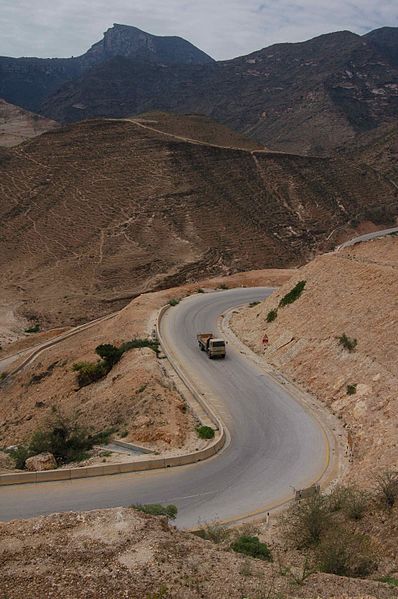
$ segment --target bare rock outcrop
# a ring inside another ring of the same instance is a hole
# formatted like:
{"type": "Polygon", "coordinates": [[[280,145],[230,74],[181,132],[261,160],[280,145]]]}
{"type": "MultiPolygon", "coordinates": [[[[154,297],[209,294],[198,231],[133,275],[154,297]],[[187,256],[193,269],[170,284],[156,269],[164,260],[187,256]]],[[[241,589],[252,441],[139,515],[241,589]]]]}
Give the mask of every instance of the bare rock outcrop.
{"type": "Polygon", "coordinates": [[[52,470],[57,468],[57,464],[55,458],[53,454],[49,452],[45,452],[31,457],[26,460],[26,467],[28,471],[43,471],[52,470]]]}

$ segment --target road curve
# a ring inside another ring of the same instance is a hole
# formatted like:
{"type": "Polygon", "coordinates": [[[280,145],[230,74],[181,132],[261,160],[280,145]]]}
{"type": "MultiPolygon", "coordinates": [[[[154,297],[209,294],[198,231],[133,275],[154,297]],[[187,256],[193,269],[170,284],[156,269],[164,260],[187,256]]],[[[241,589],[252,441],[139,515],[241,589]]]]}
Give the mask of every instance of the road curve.
{"type": "Polygon", "coordinates": [[[223,451],[212,459],[197,464],[166,470],[57,482],[11,486],[0,488],[0,519],[24,518],[60,511],[91,509],[150,502],[175,503],[179,509],[177,524],[181,527],[194,527],[200,522],[216,519],[231,520],[261,509],[266,510],[287,499],[292,493],[292,488],[305,486],[321,477],[328,460],[329,450],[325,434],[317,421],[281,386],[229,345],[227,359],[213,362],[197,349],[195,336],[198,331],[216,330],[218,316],[228,309],[246,303],[263,299],[273,291],[265,288],[239,289],[191,296],[167,312],[162,322],[162,333],[168,347],[226,425],[231,437],[230,442],[223,451]]]}
{"type": "Polygon", "coordinates": [[[392,228],[376,231],[356,237],[345,242],[337,247],[337,251],[344,248],[352,246],[359,243],[369,241],[383,237],[389,235],[398,234],[398,227],[394,227],[392,228]]]}

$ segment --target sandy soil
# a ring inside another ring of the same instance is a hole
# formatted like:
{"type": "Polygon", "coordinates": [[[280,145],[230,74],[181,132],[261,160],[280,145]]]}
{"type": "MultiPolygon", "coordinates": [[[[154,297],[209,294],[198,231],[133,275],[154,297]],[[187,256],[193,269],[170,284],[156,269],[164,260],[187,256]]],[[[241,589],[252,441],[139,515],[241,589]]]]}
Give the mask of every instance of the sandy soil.
{"type": "Polygon", "coordinates": [[[245,309],[232,320],[232,327],[244,342],[264,357],[264,362],[271,364],[314,394],[342,419],[348,430],[353,456],[353,466],[348,475],[351,480],[368,483],[377,472],[398,467],[398,404],[397,400],[398,374],[397,346],[398,328],[398,238],[389,237],[384,239],[361,244],[337,253],[324,255],[302,268],[275,294],[256,309],[245,309]],[[302,296],[294,303],[278,310],[277,320],[269,324],[266,319],[268,311],[277,308],[280,298],[290,291],[299,280],[306,280],[306,286],[302,296]],[[357,347],[351,353],[341,346],[338,339],[343,333],[357,340],[357,347]],[[269,344],[264,351],[262,339],[264,334],[268,334],[269,344]],[[349,395],[347,385],[356,385],[356,393],[349,395]]]}

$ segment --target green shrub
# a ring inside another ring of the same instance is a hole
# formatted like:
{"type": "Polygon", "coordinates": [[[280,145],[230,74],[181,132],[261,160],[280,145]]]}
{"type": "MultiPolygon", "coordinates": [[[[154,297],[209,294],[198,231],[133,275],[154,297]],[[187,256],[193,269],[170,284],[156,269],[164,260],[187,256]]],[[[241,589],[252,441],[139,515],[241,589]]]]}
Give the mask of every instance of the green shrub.
{"type": "Polygon", "coordinates": [[[64,464],[74,461],[82,461],[88,457],[88,452],[96,444],[107,443],[113,431],[113,429],[103,431],[93,434],[87,429],[79,426],[75,422],[71,422],[57,415],[55,419],[50,423],[47,429],[36,431],[32,436],[28,448],[29,457],[44,452],[49,452],[53,454],[56,460],[58,465],[64,464]]]}
{"type": "Polygon", "coordinates": [[[203,288],[202,288],[198,288],[196,292],[200,294],[206,293],[205,292],[203,288]]]}
{"type": "Polygon", "coordinates": [[[181,300],[176,298],[173,298],[169,300],[168,304],[171,306],[175,306],[179,304],[181,300]]]}
{"type": "Polygon", "coordinates": [[[353,532],[343,526],[334,526],[328,533],[319,544],[316,550],[316,557],[321,571],[341,576],[358,577],[368,576],[377,568],[377,561],[375,551],[368,536],[358,533],[353,532]]]}
{"type": "Polygon", "coordinates": [[[6,379],[8,375],[8,373],[7,372],[3,372],[1,373],[0,374],[0,382],[6,379]]]}
{"type": "Polygon", "coordinates": [[[272,561],[272,555],[268,547],[265,543],[260,542],[258,537],[254,536],[240,536],[235,542],[231,544],[231,548],[233,551],[259,559],[267,561],[272,561]]]}
{"type": "Polygon", "coordinates": [[[200,426],[196,428],[196,429],[198,436],[202,439],[210,439],[214,438],[215,434],[215,430],[208,426],[200,426]]]}
{"type": "Polygon", "coordinates": [[[25,330],[24,332],[29,334],[36,333],[40,332],[40,325],[41,324],[37,323],[26,329],[25,330]]]}
{"type": "Polygon", "coordinates": [[[95,351],[104,361],[110,368],[119,361],[123,353],[122,349],[110,344],[103,344],[96,347],[95,351]]]}
{"type": "Polygon", "coordinates": [[[15,464],[15,468],[20,469],[24,469],[26,460],[30,457],[29,449],[25,446],[18,446],[18,447],[9,451],[10,456],[14,460],[15,464]]]}
{"type": "Polygon", "coordinates": [[[229,289],[228,285],[224,284],[226,283],[221,283],[218,287],[219,290],[225,290],[229,289]]]}
{"type": "Polygon", "coordinates": [[[73,365],[73,370],[78,373],[77,378],[80,387],[88,385],[99,380],[107,375],[116,363],[120,360],[124,353],[132,349],[148,347],[158,354],[159,350],[159,343],[157,340],[136,338],[126,342],[119,347],[109,344],[98,345],[95,351],[102,359],[95,363],[87,362],[78,362],[73,365]]]}
{"type": "Polygon", "coordinates": [[[356,394],[357,386],[357,384],[350,384],[348,385],[347,386],[347,395],[352,395],[356,394]]]}
{"type": "Polygon", "coordinates": [[[78,373],[77,376],[78,383],[80,388],[88,385],[99,380],[105,376],[110,371],[110,367],[103,361],[98,361],[97,363],[83,362],[85,361],[73,364],[73,370],[78,373]]]}
{"type": "Polygon", "coordinates": [[[342,346],[350,352],[354,351],[357,345],[357,340],[353,338],[349,338],[344,332],[338,339],[341,346],[342,346]]]}
{"type": "Polygon", "coordinates": [[[283,307],[293,303],[294,302],[300,297],[305,287],[306,283],[307,282],[302,280],[297,283],[294,288],[281,299],[278,306],[283,307]]]}
{"type": "Polygon", "coordinates": [[[176,506],[172,504],[168,505],[154,504],[134,504],[129,507],[150,515],[159,516],[166,516],[169,520],[173,520],[177,517],[178,510],[176,506]]]}
{"type": "Polygon", "coordinates": [[[273,309],[269,311],[266,318],[267,322],[270,323],[276,320],[278,313],[277,309],[273,309]]]}
{"type": "Polygon", "coordinates": [[[251,308],[255,307],[261,303],[258,301],[254,301],[255,302],[251,302],[249,305],[250,309],[251,308]]]}

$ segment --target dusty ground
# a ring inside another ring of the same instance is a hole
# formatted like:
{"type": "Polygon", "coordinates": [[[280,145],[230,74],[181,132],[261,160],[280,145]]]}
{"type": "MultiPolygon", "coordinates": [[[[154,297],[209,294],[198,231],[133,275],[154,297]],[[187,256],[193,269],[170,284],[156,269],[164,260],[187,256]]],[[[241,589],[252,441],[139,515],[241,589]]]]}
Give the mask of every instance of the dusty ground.
{"type": "Polygon", "coordinates": [[[365,580],[341,578],[333,575],[313,574],[303,586],[298,586],[287,576],[281,576],[277,565],[247,558],[168,526],[163,519],[146,516],[128,508],[118,508],[110,510],[61,514],[29,520],[0,524],[0,573],[3,595],[9,599],[41,599],[55,597],[70,599],[257,599],[284,597],[325,598],[338,597],[387,599],[398,596],[398,590],[381,583],[365,580]]]}
{"type": "MultiPolygon", "coordinates": [[[[68,416],[76,417],[81,424],[95,427],[97,431],[114,428],[116,436],[123,436],[124,440],[138,443],[163,451],[199,447],[197,437],[193,432],[196,422],[168,374],[165,361],[157,359],[155,353],[149,349],[130,350],[104,379],[79,390],[76,383],[76,376],[72,369],[73,363],[84,360],[96,361],[95,347],[102,343],[118,344],[136,337],[148,338],[152,333],[158,311],[169,299],[194,293],[200,288],[215,289],[221,285],[236,286],[268,285],[273,286],[280,285],[292,275],[293,270],[248,272],[229,277],[204,280],[198,283],[160,292],[145,294],[134,300],[112,318],[78,334],[49,349],[9,382],[0,387],[0,447],[27,441],[32,433],[45,424],[56,410],[68,416]]],[[[2,355],[12,354],[15,348],[21,346],[20,342],[3,350],[2,355]]]]}
{"type": "MultiPolygon", "coordinates": [[[[4,232],[0,239],[1,298],[31,322],[39,321],[43,328],[74,325],[118,310],[143,291],[164,289],[210,276],[230,274],[251,269],[292,267],[302,264],[320,252],[351,236],[352,230],[365,221],[374,221],[379,226],[394,221],[397,211],[394,185],[383,180],[370,169],[364,173],[362,168],[337,159],[322,159],[267,152],[254,153],[248,148],[221,148],[172,138],[163,131],[147,129],[133,122],[96,120],[73,125],[49,132],[14,148],[0,148],[0,218],[4,232]]],[[[180,134],[232,144],[237,136],[219,127],[210,128],[208,120],[185,116],[159,120],[159,127],[180,134]]]]}
{"type": "Polygon", "coordinates": [[[353,467],[348,474],[351,481],[368,482],[378,472],[398,467],[398,345],[398,240],[395,236],[380,240],[361,244],[337,253],[324,255],[302,268],[274,295],[256,308],[245,309],[233,319],[233,329],[251,348],[264,355],[264,361],[272,364],[319,398],[343,420],[348,430],[353,454],[353,467]],[[280,298],[293,288],[299,280],[306,280],[306,287],[301,297],[294,303],[278,310],[278,317],[272,324],[266,321],[267,313],[278,306],[280,298]],[[338,339],[344,333],[358,341],[355,351],[349,352],[340,345],[338,339]],[[265,332],[269,337],[269,346],[263,350],[262,339],[265,332]],[[355,395],[347,394],[347,385],[357,385],[355,395]]]}
{"type": "Polygon", "coordinates": [[[43,117],[25,110],[17,106],[8,103],[0,98],[0,146],[11,147],[19,144],[29,139],[37,136],[45,132],[60,127],[57,122],[43,117]]]}

